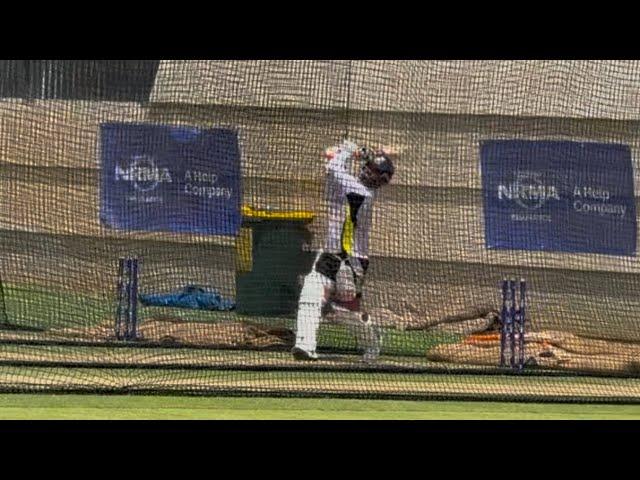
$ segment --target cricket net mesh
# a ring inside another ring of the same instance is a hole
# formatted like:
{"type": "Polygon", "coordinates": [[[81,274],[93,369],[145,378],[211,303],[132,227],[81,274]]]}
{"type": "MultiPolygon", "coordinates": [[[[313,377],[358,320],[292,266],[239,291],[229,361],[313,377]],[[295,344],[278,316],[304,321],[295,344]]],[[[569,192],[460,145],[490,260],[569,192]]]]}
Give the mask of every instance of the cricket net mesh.
{"type": "Polygon", "coordinates": [[[640,128],[640,61],[96,61],[0,60],[0,389],[7,391],[86,391],[318,396],[637,401],[640,397],[640,267],[636,253],[636,198],[640,128]],[[362,304],[382,333],[382,351],[376,363],[362,362],[362,340],[335,315],[327,315],[318,330],[318,362],[300,362],[292,357],[301,282],[324,243],[327,224],[325,149],[347,138],[362,146],[386,146],[397,167],[391,183],[376,194],[369,237],[369,263],[362,304]],[[504,299],[501,281],[506,278],[526,281],[526,306],[504,299]],[[520,340],[524,317],[524,366],[509,364],[511,339],[520,340]],[[134,322],[135,331],[120,336],[115,327],[122,298],[132,298],[119,321],[134,322]],[[119,259],[133,259],[137,268],[135,288],[119,270],[119,259]],[[499,364],[505,348],[506,365],[499,364]]]}

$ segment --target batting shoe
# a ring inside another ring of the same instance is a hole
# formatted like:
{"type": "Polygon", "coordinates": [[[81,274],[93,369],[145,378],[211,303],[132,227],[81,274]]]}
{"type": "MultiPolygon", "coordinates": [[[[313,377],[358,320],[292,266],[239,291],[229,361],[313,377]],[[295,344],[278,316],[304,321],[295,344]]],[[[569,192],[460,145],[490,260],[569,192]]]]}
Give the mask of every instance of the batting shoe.
{"type": "Polygon", "coordinates": [[[291,352],[295,360],[304,361],[318,361],[318,356],[315,351],[308,351],[296,346],[291,350],[291,352]]]}

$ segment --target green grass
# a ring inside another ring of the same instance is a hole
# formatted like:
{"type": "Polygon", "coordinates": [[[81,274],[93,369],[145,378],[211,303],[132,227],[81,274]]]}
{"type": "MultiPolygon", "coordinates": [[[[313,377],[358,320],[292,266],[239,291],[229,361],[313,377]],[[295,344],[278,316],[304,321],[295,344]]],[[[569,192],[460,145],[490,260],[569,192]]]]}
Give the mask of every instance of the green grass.
{"type": "Polygon", "coordinates": [[[629,405],[562,404],[471,402],[460,402],[315,399],[166,397],[160,396],[43,395],[7,394],[0,396],[0,419],[17,419],[160,420],[250,419],[265,420],[272,419],[293,420],[297,419],[376,420],[408,420],[431,419],[446,420],[521,419],[525,420],[544,419],[591,419],[595,420],[640,419],[640,406],[629,405]]]}
{"type": "MultiPolygon", "coordinates": [[[[70,292],[48,290],[41,287],[12,285],[5,287],[7,309],[11,316],[11,320],[21,326],[40,328],[65,328],[91,327],[108,321],[114,316],[115,306],[110,304],[111,298],[102,298],[70,292]]],[[[427,350],[438,344],[459,342],[460,336],[451,334],[419,331],[403,331],[387,329],[384,336],[383,353],[388,355],[424,357],[427,350]]],[[[141,324],[146,319],[158,316],[169,316],[187,321],[210,322],[248,321],[268,325],[295,328],[295,319],[284,317],[251,317],[237,315],[233,312],[214,312],[161,307],[145,307],[138,310],[141,324]]],[[[356,350],[355,335],[348,329],[341,325],[321,324],[318,335],[319,347],[352,351],[356,350]]]]}
{"type": "MultiPolygon", "coordinates": [[[[411,374],[348,371],[357,357],[335,354],[334,361],[341,371],[239,371],[232,368],[247,364],[265,366],[292,362],[288,352],[264,352],[123,347],[118,349],[100,347],[1,345],[0,356],[6,363],[0,367],[0,388],[4,391],[44,392],[41,398],[25,395],[7,396],[6,399],[52,399],[50,403],[22,404],[0,403],[0,417],[12,414],[19,418],[92,418],[191,418],[201,414],[206,418],[237,418],[241,414],[249,418],[515,418],[538,418],[543,413],[550,415],[580,415],[583,410],[575,410],[575,405],[560,405],[557,410],[536,409],[535,404],[511,411],[509,406],[489,409],[489,404],[449,402],[358,402],[345,405],[346,400],[199,399],[198,407],[190,407],[188,402],[197,400],[171,397],[159,403],[139,404],[141,397],[52,396],[45,393],[54,391],[138,393],[161,392],[191,392],[218,395],[223,392],[269,395],[287,394],[302,396],[324,395],[399,398],[415,397],[426,399],[434,398],[504,400],[540,399],[553,401],[562,399],[610,401],[614,399],[632,401],[640,397],[640,379],[483,375],[411,374]],[[64,368],[60,366],[35,366],[40,362],[57,362],[61,365],[72,361],[113,366],[117,364],[128,368],[64,368]],[[173,365],[175,369],[162,368],[147,370],[135,367],[144,363],[162,366],[162,362],[173,365]],[[124,404],[117,401],[135,397],[134,403],[124,404]],[[36,364],[15,366],[18,361],[36,364]],[[189,366],[209,367],[188,370],[189,366]]],[[[41,289],[13,287],[6,289],[8,310],[21,326],[38,327],[88,327],[110,321],[114,312],[109,299],[41,289]]],[[[426,365],[425,352],[434,344],[458,341],[458,336],[415,331],[409,332],[386,330],[382,360],[395,365],[426,365]]],[[[240,317],[230,312],[208,312],[174,309],[143,308],[142,322],[151,315],[171,315],[190,321],[223,321],[242,320],[293,326],[293,318],[240,317]]],[[[355,349],[354,336],[347,328],[334,325],[323,325],[320,331],[321,346],[348,349],[355,349]]],[[[613,411],[637,414],[637,407],[605,409],[606,405],[590,405],[584,408],[592,415],[611,415],[613,411]]]]}
{"type": "MultiPolygon", "coordinates": [[[[202,348],[144,348],[133,345],[125,347],[112,347],[8,344],[0,344],[0,363],[4,365],[17,364],[26,364],[48,366],[52,367],[72,365],[80,367],[113,366],[149,368],[186,367],[214,368],[219,369],[263,366],[281,367],[292,371],[302,365],[294,360],[288,351],[219,350],[202,348]]],[[[360,355],[345,354],[341,355],[326,355],[323,361],[304,364],[305,369],[340,371],[341,370],[371,368],[360,363],[360,355]]],[[[437,368],[444,370],[445,366],[430,361],[425,357],[406,357],[383,355],[376,366],[381,371],[400,367],[416,369],[437,368]]]]}
{"type": "Polygon", "coordinates": [[[635,402],[640,396],[640,379],[633,379],[525,376],[418,374],[407,374],[336,372],[299,372],[258,371],[158,369],[146,370],[135,368],[69,368],[22,366],[0,366],[0,387],[5,391],[21,391],[26,393],[69,392],[139,394],[181,392],[200,393],[215,396],[227,392],[243,393],[249,395],[275,396],[285,394],[291,397],[310,396],[365,396],[400,400],[408,397],[423,399],[444,398],[463,400],[470,399],[492,401],[519,401],[523,399],[557,401],[561,400],[605,402],[618,401],[635,402]]]}
{"type": "Polygon", "coordinates": [[[7,311],[10,316],[9,320],[21,326],[40,328],[58,328],[67,327],[92,326],[102,323],[106,319],[113,316],[115,310],[103,299],[71,292],[59,292],[34,286],[5,286],[5,299],[7,311]]]}

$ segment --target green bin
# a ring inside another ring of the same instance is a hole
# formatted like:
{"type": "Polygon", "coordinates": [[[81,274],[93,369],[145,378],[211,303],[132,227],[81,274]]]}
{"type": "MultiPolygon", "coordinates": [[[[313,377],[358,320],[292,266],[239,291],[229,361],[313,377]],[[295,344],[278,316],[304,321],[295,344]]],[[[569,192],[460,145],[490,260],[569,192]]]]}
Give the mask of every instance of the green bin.
{"type": "Polygon", "coordinates": [[[236,287],[236,310],[238,314],[257,316],[288,316],[296,313],[301,287],[300,279],[310,271],[315,255],[308,247],[311,241],[311,234],[307,227],[313,219],[313,213],[297,211],[279,212],[259,210],[244,207],[241,232],[237,240],[236,287]]]}

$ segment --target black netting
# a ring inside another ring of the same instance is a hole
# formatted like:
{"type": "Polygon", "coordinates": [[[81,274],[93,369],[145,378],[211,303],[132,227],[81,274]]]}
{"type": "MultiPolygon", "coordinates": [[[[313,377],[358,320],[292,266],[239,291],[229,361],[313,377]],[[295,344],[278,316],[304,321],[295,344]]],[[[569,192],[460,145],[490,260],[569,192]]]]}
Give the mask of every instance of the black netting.
{"type": "Polygon", "coordinates": [[[0,61],[0,389],[12,391],[96,391],[343,396],[635,401],[640,398],[640,320],[636,193],[640,132],[640,61],[55,61],[0,61]],[[381,181],[385,155],[395,166],[390,184],[376,189],[366,182],[381,181]]]}

